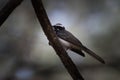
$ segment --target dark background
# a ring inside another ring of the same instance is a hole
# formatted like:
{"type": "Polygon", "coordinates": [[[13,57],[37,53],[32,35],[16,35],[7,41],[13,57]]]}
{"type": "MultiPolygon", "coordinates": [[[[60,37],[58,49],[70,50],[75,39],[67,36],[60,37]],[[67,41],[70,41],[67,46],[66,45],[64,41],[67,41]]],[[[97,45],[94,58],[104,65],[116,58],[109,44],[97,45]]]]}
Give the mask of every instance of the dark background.
{"type": "MultiPolygon", "coordinates": [[[[79,70],[85,79],[86,80],[120,80],[120,1],[118,0],[43,0],[44,6],[47,12],[49,18],[52,24],[53,25],[57,23],[60,23],[64,25],[66,29],[73,33],[84,45],[95,52],[99,55],[106,61],[105,65],[100,63],[88,55],[84,58],[70,51],[68,51],[69,54],[79,69],[79,70]]],[[[72,79],[62,64],[60,60],[51,46],[48,45],[48,41],[42,30],[40,25],[37,19],[31,4],[30,0],[23,0],[25,1],[12,12],[12,13],[2,26],[0,30],[0,80],[9,80],[7,79],[16,80],[72,80],[72,79]]],[[[8,0],[0,0],[0,8],[1,8],[6,4],[8,0]]]]}

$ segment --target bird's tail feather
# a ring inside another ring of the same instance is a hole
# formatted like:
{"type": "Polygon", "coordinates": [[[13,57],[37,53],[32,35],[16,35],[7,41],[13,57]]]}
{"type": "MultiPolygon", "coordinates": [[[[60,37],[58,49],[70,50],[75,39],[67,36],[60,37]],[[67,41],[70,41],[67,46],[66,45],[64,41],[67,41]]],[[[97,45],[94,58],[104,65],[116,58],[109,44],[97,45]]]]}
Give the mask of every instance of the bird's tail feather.
{"type": "Polygon", "coordinates": [[[97,55],[92,51],[84,46],[82,48],[83,52],[84,51],[99,61],[104,64],[105,64],[105,62],[101,57],[97,55]]]}

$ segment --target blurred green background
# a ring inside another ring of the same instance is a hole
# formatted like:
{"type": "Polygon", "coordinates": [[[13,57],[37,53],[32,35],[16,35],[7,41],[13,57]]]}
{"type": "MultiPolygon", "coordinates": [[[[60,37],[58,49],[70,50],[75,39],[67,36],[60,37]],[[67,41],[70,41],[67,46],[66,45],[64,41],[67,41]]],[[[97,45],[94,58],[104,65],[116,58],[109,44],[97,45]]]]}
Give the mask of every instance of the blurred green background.
{"type": "MultiPolygon", "coordinates": [[[[90,49],[92,50],[102,57],[106,62],[106,64],[104,65],[100,63],[88,55],[84,58],[70,51],[68,51],[68,52],[70,56],[77,66],[80,72],[85,79],[86,80],[120,80],[120,25],[120,0],[42,0],[43,2],[49,18],[52,24],[53,25],[57,23],[60,23],[64,25],[67,30],[71,32],[86,46],[90,49]]],[[[24,0],[21,5],[16,8],[9,17],[4,23],[0,29],[0,80],[72,80],[72,79],[64,67],[59,58],[56,54],[52,47],[48,45],[48,41],[41,28],[41,26],[38,21],[35,14],[31,3],[30,0],[24,0]]],[[[8,0],[0,0],[0,8],[4,7],[8,0]]]]}

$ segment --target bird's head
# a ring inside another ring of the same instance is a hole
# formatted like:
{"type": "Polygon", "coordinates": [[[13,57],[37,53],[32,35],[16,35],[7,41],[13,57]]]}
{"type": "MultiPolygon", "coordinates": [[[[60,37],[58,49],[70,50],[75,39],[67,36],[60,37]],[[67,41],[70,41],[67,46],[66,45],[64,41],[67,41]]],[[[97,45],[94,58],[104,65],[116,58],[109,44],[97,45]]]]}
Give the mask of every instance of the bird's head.
{"type": "Polygon", "coordinates": [[[58,23],[55,25],[53,25],[53,29],[56,31],[66,30],[65,29],[65,28],[62,24],[58,23]]]}

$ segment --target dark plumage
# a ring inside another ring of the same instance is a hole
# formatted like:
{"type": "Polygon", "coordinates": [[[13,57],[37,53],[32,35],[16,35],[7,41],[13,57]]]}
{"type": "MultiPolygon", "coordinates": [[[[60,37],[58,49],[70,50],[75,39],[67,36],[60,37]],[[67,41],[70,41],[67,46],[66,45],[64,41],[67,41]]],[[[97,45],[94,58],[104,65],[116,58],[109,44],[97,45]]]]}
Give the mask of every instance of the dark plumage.
{"type": "Polygon", "coordinates": [[[82,55],[80,56],[85,56],[85,54],[81,51],[83,51],[87,53],[102,63],[106,63],[105,62],[102,58],[97,55],[92,51],[83,45],[82,44],[76,37],[69,32],[70,31],[65,30],[65,26],[64,28],[61,24],[57,24],[53,26],[54,30],[60,41],[65,48],[65,49],[69,49],[77,53],[78,54],[82,55]]]}

